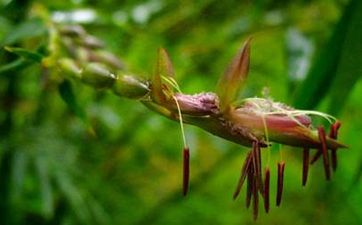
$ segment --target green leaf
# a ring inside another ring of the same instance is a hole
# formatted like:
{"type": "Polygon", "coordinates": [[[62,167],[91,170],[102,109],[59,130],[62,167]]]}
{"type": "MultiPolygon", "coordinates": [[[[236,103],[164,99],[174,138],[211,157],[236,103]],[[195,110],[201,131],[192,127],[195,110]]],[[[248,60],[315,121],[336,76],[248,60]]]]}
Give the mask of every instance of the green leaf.
{"type": "Polygon", "coordinates": [[[164,48],[160,48],[158,51],[158,55],[157,70],[158,74],[159,74],[162,76],[170,77],[174,77],[174,71],[172,63],[167,52],[164,48]]]}
{"type": "Polygon", "coordinates": [[[160,103],[165,101],[165,96],[163,92],[162,77],[163,76],[168,77],[172,77],[174,76],[174,72],[172,64],[170,59],[165,49],[161,48],[158,51],[158,55],[157,62],[154,74],[153,75],[151,80],[152,82],[151,95],[155,101],[155,102],[160,103]]]}
{"type": "Polygon", "coordinates": [[[354,0],[353,10],[350,22],[347,31],[345,35],[345,40],[343,44],[340,61],[338,65],[336,73],[336,77],[331,87],[331,100],[329,108],[329,112],[332,114],[337,114],[343,107],[350,93],[353,89],[353,86],[362,75],[362,60],[361,56],[362,48],[362,1],[354,0]]]}
{"type": "Polygon", "coordinates": [[[55,178],[60,190],[64,196],[65,196],[73,211],[75,213],[82,224],[90,224],[91,219],[91,215],[89,209],[83,196],[83,194],[72,181],[69,175],[63,171],[61,170],[56,172],[56,174],[55,178]]]}
{"type": "Polygon", "coordinates": [[[8,33],[8,34],[0,43],[2,45],[8,45],[16,43],[16,42],[31,38],[40,36],[46,33],[46,29],[42,20],[38,19],[32,19],[22,23],[16,27],[12,29],[12,31],[8,33]]]}
{"type": "Polygon", "coordinates": [[[7,64],[1,66],[0,69],[0,75],[3,74],[7,74],[9,73],[7,72],[20,70],[34,63],[33,61],[25,60],[24,58],[20,58],[7,64]]]}
{"type": "Polygon", "coordinates": [[[49,167],[46,160],[42,155],[38,154],[39,155],[36,155],[35,163],[37,174],[39,178],[40,183],[42,206],[41,210],[43,215],[47,218],[51,218],[53,216],[54,210],[54,202],[52,186],[51,184],[49,172],[49,167]]]}
{"type": "Polygon", "coordinates": [[[11,185],[13,198],[16,201],[21,201],[21,194],[23,193],[26,174],[26,171],[28,171],[28,167],[29,159],[27,154],[26,154],[22,151],[14,151],[14,155],[12,160],[12,172],[11,170],[12,176],[12,187],[11,185]]]}
{"type": "Polygon", "coordinates": [[[217,93],[219,97],[220,101],[220,106],[221,110],[225,110],[235,99],[238,93],[246,81],[249,70],[250,58],[250,45],[251,37],[245,41],[244,45],[237,55],[234,58],[230,64],[227,68],[223,76],[219,80],[217,86],[217,93]]]}
{"type": "Polygon", "coordinates": [[[63,99],[73,113],[84,121],[86,121],[86,114],[82,108],[79,105],[76,99],[76,97],[73,91],[72,86],[69,80],[64,80],[58,87],[61,98],[63,99]]]}
{"type": "Polygon", "coordinates": [[[8,51],[15,54],[20,56],[26,59],[36,62],[41,63],[42,60],[44,56],[41,54],[37,52],[31,51],[28,50],[23,48],[13,47],[6,46],[3,48],[8,51]]]}
{"type": "MultiPolygon", "coordinates": [[[[337,76],[341,76],[337,71],[340,66],[342,61],[345,61],[342,56],[342,51],[343,53],[346,44],[351,41],[350,38],[359,38],[361,41],[361,29],[355,29],[353,35],[347,36],[347,31],[351,30],[351,26],[357,18],[359,13],[356,6],[361,3],[359,0],[352,0],[346,8],[332,35],[325,47],[321,52],[312,66],[305,80],[297,90],[294,99],[294,104],[297,108],[301,108],[303,109],[316,107],[321,100],[325,97],[330,89],[332,82],[337,76]]],[[[358,55],[354,55],[357,59],[361,57],[358,55]]],[[[342,77],[337,79],[343,80],[342,77]]],[[[356,52],[359,48],[355,48],[356,52]]]]}

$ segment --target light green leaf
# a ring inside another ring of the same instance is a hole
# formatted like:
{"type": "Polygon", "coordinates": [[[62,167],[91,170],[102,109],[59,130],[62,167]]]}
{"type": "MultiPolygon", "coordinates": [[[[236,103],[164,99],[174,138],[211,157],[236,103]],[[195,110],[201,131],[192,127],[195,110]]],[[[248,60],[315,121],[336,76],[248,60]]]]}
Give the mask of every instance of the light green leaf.
{"type": "Polygon", "coordinates": [[[155,101],[155,102],[160,103],[165,101],[165,96],[163,92],[162,77],[172,77],[174,76],[174,72],[172,64],[170,59],[165,49],[161,48],[158,51],[158,55],[157,62],[154,74],[153,75],[151,80],[152,82],[151,95],[155,101]]]}
{"type": "Polygon", "coordinates": [[[20,58],[7,64],[1,66],[0,69],[0,75],[3,74],[8,74],[7,72],[13,71],[20,70],[34,63],[33,61],[25,60],[24,58],[20,58]]]}
{"type": "Polygon", "coordinates": [[[31,38],[40,36],[46,33],[46,29],[42,20],[38,19],[32,19],[19,24],[17,27],[13,28],[11,32],[10,31],[6,37],[0,42],[1,45],[10,45],[16,43],[16,42],[31,38]]]}
{"type": "Polygon", "coordinates": [[[51,183],[50,181],[49,170],[46,159],[44,159],[42,155],[37,155],[35,160],[35,164],[40,183],[40,189],[42,204],[42,210],[41,208],[42,213],[46,218],[50,218],[53,216],[54,210],[54,202],[51,183]]]}

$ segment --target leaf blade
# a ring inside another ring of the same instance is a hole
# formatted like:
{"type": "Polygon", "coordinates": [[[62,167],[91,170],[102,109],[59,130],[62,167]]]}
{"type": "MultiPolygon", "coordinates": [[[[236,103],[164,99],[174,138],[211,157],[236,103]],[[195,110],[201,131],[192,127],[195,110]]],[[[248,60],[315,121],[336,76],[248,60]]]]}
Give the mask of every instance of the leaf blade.
{"type": "Polygon", "coordinates": [[[250,59],[250,44],[251,38],[248,38],[244,43],[243,47],[241,49],[238,53],[233,59],[227,68],[223,76],[219,80],[217,86],[217,93],[219,97],[220,101],[220,107],[222,111],[226,109],[236,98],[237,94],[245,83],[249,71],[250,59]]]}
{"type": "Polygon", "coordinates": [[[28,50],[23,48],[15,47],[5,46],[4,49],[9,52],[13,53],[25,59],[39,63],[41,63],[41,62],[44,57],[44,55],[40,54],[40,53],[28,50]]]}
{"type": "Polygon", "coordinates": [[[338,69],[344,44],[348,41],[346,38],[346,34],[351,22],[353,15],[358,14],[358,10],[355,10],[358,0],[352,0],[346,7],[340,20],[337,24],[332,35],[323,49],[313,64],[306,78],[294,94],[294,105],[298,108],[304,109],[315,108],[331,89],[332,82],[338,76],[336,72],[338,69]]]}
{"type": "MultiPolygon", "coordinates": [[[[157,61],[155,71],[152,76],[151,83],[152,81],[151,95],[155,101],[155,102],[160,103],[165,102],[165,95],[163,92],[164,87],[165,87],[162,82],[162,76],[174,78],[174,72],[172,64],[170,59],[165,49],[161,48],[158,51],[157,61]]],[[[173,89],[167,88],[171,90],[173,89]]]]}

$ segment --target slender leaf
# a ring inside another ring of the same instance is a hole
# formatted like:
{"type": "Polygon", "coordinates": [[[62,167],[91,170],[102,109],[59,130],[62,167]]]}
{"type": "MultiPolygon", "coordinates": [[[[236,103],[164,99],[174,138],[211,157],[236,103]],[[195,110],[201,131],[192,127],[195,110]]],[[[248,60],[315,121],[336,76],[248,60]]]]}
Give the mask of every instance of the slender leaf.
{"type": "Polygon", "coordinates": [[[24,58],[20,58],[16,60],[4,65],[0,66],[0,75],[4,74],[8,74],[8,72],[13,71],[17,71],[21,70],[26,67],[34,63],[33,61],[25,60],[24,58]]]}
{"type": "Polygon", "coordinates": [[[172,64],[170,59],[165,49],[161,48],[158,51],[158,56],[155,71],[152,77],[152,85],[151,94],[154,99],[156,102],[160,102],[164,101],[165,95],[164,97],[162,81],[162,76],[168,77],[172,77],[174,76],[174,72],[172,64]]]}
{"type": "Polygon", "coordinates": [[[85,121],[86,121],[86,115],[84,111],[79,105],[76,99],[76,97],[73,91],[71,83],[67,80],[64,80],[58,87],[60,95],[65,102],[73,113],[80,118],[85,121]]]}
{"type": "MultiPolygon", "coordinates": [[[[352,23],[352,19],[357,16],[353,15],[360,13],[356,9],[356,5],[360,0],[352,0],[346,8],[332,35],[325,47],[321,52],[312,66],[306,78],[296,92],[294,99],[296,108],[314,108],[327,94],[333,81],[337,75],[337,69],[340,62],[343,48],[345,43],[350,40],[346,40],[347,31],[352,23]]],[[[360,32],[356,30],[355,32],[360,32]]]]}
{"type": "Polygon", "coordinates": [[[157,71],[161,76],[174,77],[174,71],[172,63],[167,52],[164,48],[160,48],[158,51],[158,60],[157,71]]]}
{"type": "Polygon", "coordinates": [[[51,182],[49,174],[49,167],[48,167],[46,159],[44,159],[42,155],[38,154],[35,160],[35,164],[40,183],[40,188],[42,204],[42,213],[46,218],[50,218],[53,216],[54,208],[54,202],[52,190],[51,182]]]}
{"type": "Polygon", "coordinates": [[[55,178],[60,190],[65,197],[69,203],[71,205],[72,209],[79,219],[83,224],[90,224],[91,217],[89,209],[87,206],[85,199],[82,194],[82,193],[74,184],[68,174],[63,172],[64,171],[58,171],[56,174],[55,178]]]}
{"type": "Polygon", "coordinates": [[[31,51],[28,50],[23,48],[13,47],[6,46],[5,49],[6,50],[10,52],[20,56],[26,59],[36,62],[41,63],[42,60],[44,56],[41,54],[37,52],[31,51]]]}
{"type": "Polygon", "coordinates": [[[331,87],[332,92],[331,95],[331,100],[329,108],[329,112],[333,114],[337,114],[342,108],[351,91],[353,90],[353,86],[362,75],[362,60],[361,56],[362,48],[362,1],[354,1],[353,12],[351,16],[351,20],[346,33],[346,37],[344,42],[340,60],[336,73],[336,77],[331,87]]]}
{"type": "Polygon", "coordinates": [[[15,151],[14,154],[12,165],[12,182],[13,200],[18,201],[20,201],[24,188],[24,183],[26,175],[26,171],[28,170],[28,163],[29,159],[27,155],[22,151],[15,151]]]}
{"type": "Polygon", "coordinates": [[[31,38],[40,36],[46,33],[46,29],[42,20],[38,19],[31,19],[20,24],[14,28],[13,27],[12,31],[8,33],[0,43],[0,45],[8,45],[16,43],[16,42],[31,38]]]}

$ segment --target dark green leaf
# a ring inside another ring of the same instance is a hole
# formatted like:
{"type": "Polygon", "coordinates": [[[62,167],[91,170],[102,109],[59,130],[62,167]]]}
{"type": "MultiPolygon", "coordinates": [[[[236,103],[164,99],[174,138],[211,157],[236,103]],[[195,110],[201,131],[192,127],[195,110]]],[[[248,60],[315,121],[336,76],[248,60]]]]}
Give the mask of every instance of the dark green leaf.
{"type": "Polygon", "coordinates": [[[0,75],[2,74],[6,74],[7,72],[12,71],[20,70],[34,63],[33,61],[25,60],[24,58],[20,58],[16,60],[4,65],[0,66],[0,75]]]}
{"type": "Polygon", "coordinates": [[[77,116],[83,120],[86,121],[86,115],[84,111],[79,105],[76,99],[76,97],[73,91],[70,81],[66,80],[65,80],[58,86],[60,95],[62,98],[66,103],[72,112],[77,116]]]}
{"type": "Polygon", "coordinates": [[[353,86],[362,75],[362,60],[361,56],[362,48],[362,1],[355,0],[356,4],[354,5],[350,23],[347,31],[345,35],[346,36],[341,53],[341,56],[336,73],[336,77],[331,87],[331,100],[329,108],[330,113],[337,114],[343,107],[350,93],[353,89],[353,86]]]}
{"type": "MultiPolygon", "coordinates": [[[[321,52],[312,66],[305,80],[298,89],[295,95],[294,101],[297,108],[314,108],[327,94],[333,81],[337,75],[337,69],[341,60],[342,51],[346,43],[350,41],[346,39],[347,37],[347,32],[353,22],[352,20],[357,19],[356,14],[361,13],[356,10],[356,5],[360,1],[356,0],[352,0],[346,8],[331,37],[324,49],[321,52]]],[[[356,36],[362,31],[355,30],[356,36]]]]}
{"type": "Polygon", "coordinates": [[[30,51],[26,49],[23,48],[13,47],[6,46],[5,49],[6,50],[10,52],[18,55],[26,59],[40,63],[42,60],[44,56],[43,55],[38,53],[39,52],[30,51]]]}

